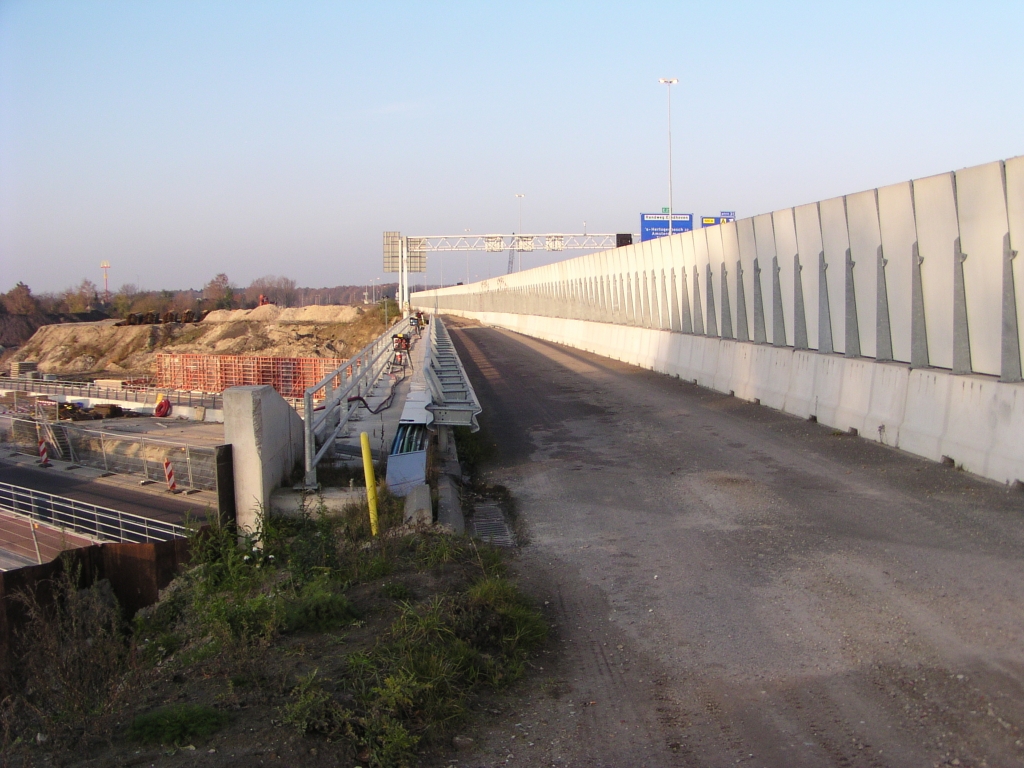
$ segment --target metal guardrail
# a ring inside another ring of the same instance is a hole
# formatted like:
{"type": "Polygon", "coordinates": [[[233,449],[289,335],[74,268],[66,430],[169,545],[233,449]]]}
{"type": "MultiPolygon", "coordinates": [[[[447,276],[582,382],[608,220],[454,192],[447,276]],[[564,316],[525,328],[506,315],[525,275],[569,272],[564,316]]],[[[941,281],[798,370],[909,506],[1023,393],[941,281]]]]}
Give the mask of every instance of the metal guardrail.
{"type": "Polygon", "coordinates": [[[69,397],[85,397],[138,403],[144,405],[155,405],[159,394],[175,405],[188,406],[201,406],[215,410],[223,409],[223,397],[219,394],[148,387],[137,387],[119,388],[100,386],[93,383],[53,381],[25,378],[8,378],[0,377],[0,390],[4,390],[40,394],[63,395],[69,397]]]}
{"type": "Polygon", "coordinates": [[[103,541],[140,543],[150,541],[160,541],[187,536],[187,529],[183,526],[151,519],[112,509],[5,483],[0,483],[0,509],[45,525],[71,531],[103,541]]]}
{"type": "Polygon", "coordinates": [[[483,411],[448,332],[440,318],[435,315],[432,319],[433,332],[430,342],[430,363],[425,373],[430,390],[432,403],[425,407],[433,414],[433,423],[438,425],[469,426],[474,433],[480,429],[476,417],[483,411]]]}
{"type": "Polygon", "coordinates": [[[303,414],[305,430],[304,448],[305,458],[305,474],[304,483],[307,488],[316,488],[316,467],[348,422],[351,415],[361,405],[349,402],[349,397],[362,396],[373,388],[392,360],[394,352],[393,335],[407,332],[411,326],[409,319],[405,318],[390,328],[341,366],[315,385],[306,389],[304,395],[303,414]],[[324,393],[323,400],[314,408],[314,400],[322,389],[324,393]]]}
{"type": "Polygon", "coordinates": [[[113,473],[139,476],[155,482],[164,482],[164,459],[171,461],[178,486],[185,490],[217,490],[216,449],[212,447],[196,446],[123,433],[83,428],[68,422],[48,422],[12,417],[9,444],[21,453],[36,455],[40,438],[47,442],[52,457],[113,473]]]}

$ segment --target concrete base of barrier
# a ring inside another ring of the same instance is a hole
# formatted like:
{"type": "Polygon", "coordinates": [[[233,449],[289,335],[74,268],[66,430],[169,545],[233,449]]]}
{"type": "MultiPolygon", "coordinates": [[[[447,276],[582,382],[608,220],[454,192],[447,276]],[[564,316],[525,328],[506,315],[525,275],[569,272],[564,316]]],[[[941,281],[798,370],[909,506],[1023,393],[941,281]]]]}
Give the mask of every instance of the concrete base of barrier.
{"type": "Polygon", "coordinates": [[[956,375],[941,369],[910,369],[907,365],[693,335],[621,325],[529,315],[452,310],[447,313],[474,318],[483,323],[584,350],[686,380],[804,418],[815,417],[818,422],[845,431],[856,429],[861,436],[936,461],[946,457],[969,471],[1005,484],[1024,479],[1024,383],[1002,383],[990,376],[956,375]]]}
{"type": "Polygon", "coordinates": [[[237,524],[240,530],[254,531],[258,528],[259,516],[271,508],[271,492],[290,476],[297,463],[302,459],[304,434],[302,418],[270,385],[231,387],[223,392],[225,423],[225,442],[232,445],[232,450],[237,524]]]}

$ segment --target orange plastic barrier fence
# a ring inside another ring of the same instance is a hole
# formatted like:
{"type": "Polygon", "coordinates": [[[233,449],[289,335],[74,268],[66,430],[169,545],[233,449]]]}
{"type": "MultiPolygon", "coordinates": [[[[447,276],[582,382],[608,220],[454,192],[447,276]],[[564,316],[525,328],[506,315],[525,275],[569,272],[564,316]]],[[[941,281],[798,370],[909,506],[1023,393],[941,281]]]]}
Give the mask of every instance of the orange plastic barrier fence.
{"type": "MultiPolygon", "coordinates": [[[[332,371],[340,367],[346,360],[335,358],[291,358],[231,355],[171,354],[162,353],[157,355],[157,387],[210,392],[221,392],[228,387],[243,385],[269,385],[286,398],[301,398],[306,388],[319,382],[332,371]]],[[[325,394],[320,390],[318,400],[325,394]]]]}

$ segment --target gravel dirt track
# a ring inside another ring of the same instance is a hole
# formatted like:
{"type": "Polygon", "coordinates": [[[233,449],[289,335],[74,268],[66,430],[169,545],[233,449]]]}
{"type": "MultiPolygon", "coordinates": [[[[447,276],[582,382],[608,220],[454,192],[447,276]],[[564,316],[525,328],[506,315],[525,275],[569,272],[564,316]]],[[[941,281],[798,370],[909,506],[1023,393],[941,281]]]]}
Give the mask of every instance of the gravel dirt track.
{"type": "Polygon", "coordinates": [[[511,488],[530,539],[516,565],[526,586],[544,605],[556,636],[511,710],[494,716],[470,752],[456,754],[459,766],[510,765],[539,766],[1007,766],[1024,764],[1024,494],[906,454],[658,374],[553,344],[451,318],[452,335],[483,405],[485,429],[498,447],[485,479],[511,488]]]}

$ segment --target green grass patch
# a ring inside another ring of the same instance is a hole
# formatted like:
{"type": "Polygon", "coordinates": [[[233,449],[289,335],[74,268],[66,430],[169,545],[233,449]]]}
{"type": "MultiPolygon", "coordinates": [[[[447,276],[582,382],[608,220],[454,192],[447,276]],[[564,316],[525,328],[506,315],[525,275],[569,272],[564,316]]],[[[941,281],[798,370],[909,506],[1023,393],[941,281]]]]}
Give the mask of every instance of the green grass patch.
{"type": "Polygon", "coordinates": [[[221,729],[229,720],[229,715],[211,707],[191,704],[179,704],[158,709],[135,718],[127,733],[130,739],[145,743],[178,746],[193,740],[207,738],[221,729]]]}
{"type": "Polygon", "coordinates": [[[283,627],[288,632],[303,631],[322,632],[338,628],[347,624],[358,617],[358,613],[343,592],[343,585],[325,576],[306,585],[296,599],[286,602],[283,627]]]}
{"type": "Polygon", "coordinates": [[[409,600],[412,596],[412,592],[405,584],[396,581],[387,582],[381,586],[381,593],[383,596],[393,600],[409,600]]]}

